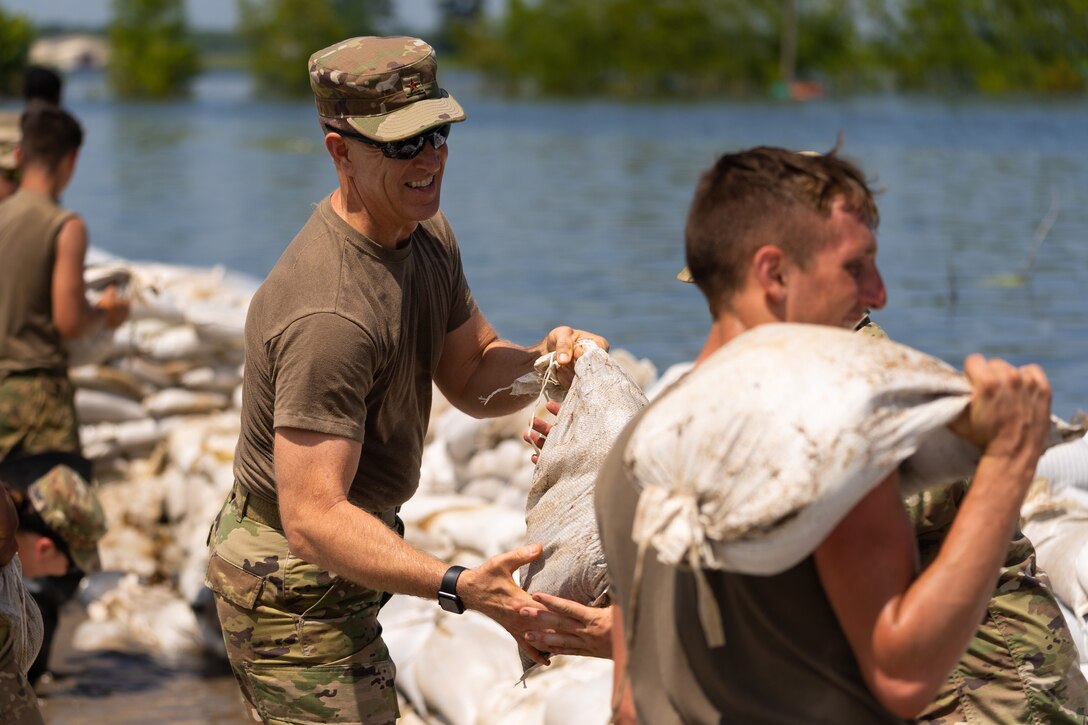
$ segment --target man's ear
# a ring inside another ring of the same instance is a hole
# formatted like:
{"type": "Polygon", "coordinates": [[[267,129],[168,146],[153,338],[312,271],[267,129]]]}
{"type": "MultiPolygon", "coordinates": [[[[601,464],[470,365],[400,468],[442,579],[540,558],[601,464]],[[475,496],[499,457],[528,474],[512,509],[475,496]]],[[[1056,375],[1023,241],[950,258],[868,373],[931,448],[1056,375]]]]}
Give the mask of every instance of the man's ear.
{"type": "Polygon", "coordinates": [[[787,288],[786,279],[788,268],[788,260],[784,251],[779,247],[772,245],[764,245],[757,250],[753,256],[751,267],[751,271],[769,301],[773,304],[780,304],[785,300],[787,288]]]}
{"type": "Polygon", "coordinates": [[[325,144],[328,151],[337,168],[342,168],[346,166],[350,166],[350,157],[348,151],[348,145],[345,139],[339,134],[330,132],[325,135],[325,144]]]}
{"type": "Polygon", "coordinates": [[[57,551],[57,546],[53,540],[46,536],[39,536],[34,545],[35,550],[40,560],[43,560],[57,551]]]}

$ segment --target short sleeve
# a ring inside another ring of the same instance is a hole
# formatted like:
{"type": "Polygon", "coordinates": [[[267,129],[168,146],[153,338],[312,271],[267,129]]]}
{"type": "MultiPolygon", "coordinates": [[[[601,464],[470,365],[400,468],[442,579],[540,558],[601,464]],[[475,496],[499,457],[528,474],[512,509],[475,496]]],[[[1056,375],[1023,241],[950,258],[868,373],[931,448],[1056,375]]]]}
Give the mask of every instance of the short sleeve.
{"type": "Polygon", "coordinates": [[[334,313],[315,313],[296,320],[268,343],[275,395],[273,426],[296,428],[363,441],[366,416],[366,397],[372,386],[378,357],[372,337],[356,324],[334,313]]]}
{"type": "Polygon", "coordinates": [[[478,308],[464,272],[460,250],[453,230],[445,216],[441,212],[428,222],[429,230],[446,250],[449,267],[449,279],[451,279],[449,316],[445,333],[454,331],[470,319],[476,312],[478,308]]]}

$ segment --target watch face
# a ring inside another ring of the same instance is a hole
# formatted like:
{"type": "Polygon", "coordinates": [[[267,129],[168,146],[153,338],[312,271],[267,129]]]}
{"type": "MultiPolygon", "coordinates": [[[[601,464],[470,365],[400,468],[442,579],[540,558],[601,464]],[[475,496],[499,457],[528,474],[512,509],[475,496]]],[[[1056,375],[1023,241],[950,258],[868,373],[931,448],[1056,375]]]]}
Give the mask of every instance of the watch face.
{"type": "Polygon", "coordinates": [[[459,596],[445,592],[438,592],[438,601],[442,609],[452,613],[460,614],[464,612],[464,606],[459,596]]]}

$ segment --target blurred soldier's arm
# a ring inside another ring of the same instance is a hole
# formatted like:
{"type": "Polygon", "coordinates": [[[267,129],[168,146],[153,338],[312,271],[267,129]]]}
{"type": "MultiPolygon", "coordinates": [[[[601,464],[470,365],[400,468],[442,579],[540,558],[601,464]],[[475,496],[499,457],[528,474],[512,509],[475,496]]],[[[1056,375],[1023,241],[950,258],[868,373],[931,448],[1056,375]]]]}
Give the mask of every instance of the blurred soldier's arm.
{"type": "Polygon", "coordinates": [[[87,246],[87,231],[82,218],[75,216],[64,223],[58,235],[52,282],[53,321],[60,335],[65,338],[75,338],[92,332],[103,324],[110,328],[116,328],[127,318],[129,303],[118,295],[115,287],[109,287],[97,305],[91,306],[86,299],[83,272],[87,246]]]}

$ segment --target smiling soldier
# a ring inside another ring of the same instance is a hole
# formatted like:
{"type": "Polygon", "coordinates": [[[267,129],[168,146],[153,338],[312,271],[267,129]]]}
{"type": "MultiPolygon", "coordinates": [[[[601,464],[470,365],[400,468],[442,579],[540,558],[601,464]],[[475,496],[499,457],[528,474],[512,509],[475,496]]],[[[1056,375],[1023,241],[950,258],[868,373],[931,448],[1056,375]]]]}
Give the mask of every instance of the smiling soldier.
{"type": "MultiPolygon", "coordinates": [[[[396,511],[416,491],[433,381],[453,404],[476,417],[503,415],[532,402],[506,393],[481,399],[530,370],[538,355],[555,351],[561,364],[571,364],[576,340],[586,336],[607,347],[605,340],[564,326],[553,329],[539,344],[525,348],[500,339],[476,305],[464,275],[456,239],[439,206],[451,124],[466,120],[462,107],[437,84],[435,54],[423,40],[401,37],[351,39],[315,53],[310,60],[310,77],[327,150],[337,171],[338,189],[321,201],[253,298],[246,325],[246,361],[241,433],[235,460],[235,486],[212,528],[208,583],[214,592],[231,663],[253,717],[266,722],[392,723],[398,716],[393,667],[376,615],[391,592],[435,599],[447,611],[479,610],[522,639],[519,609],[539,606],[512,581],[512,572],[541,553],[538,544],[496,556],[471,570],[448,565],[404,542],[396,511]]],[[[523,643],[527,655],[541,663],[545,656],[523,643]]]]}

